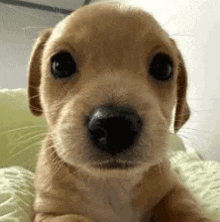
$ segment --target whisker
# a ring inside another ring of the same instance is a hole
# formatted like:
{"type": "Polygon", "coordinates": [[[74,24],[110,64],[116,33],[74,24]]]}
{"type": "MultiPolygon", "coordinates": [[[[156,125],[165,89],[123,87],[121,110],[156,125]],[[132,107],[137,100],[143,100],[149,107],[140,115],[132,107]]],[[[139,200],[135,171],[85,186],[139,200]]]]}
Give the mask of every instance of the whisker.
{"type": "Polygon", "coordinates": [[[1,133],[0,134],[1,135],[7,134],[12,132],[16,132],[21,130],[33,128],[37,128],[42,127],[47,128],[47,127],[46,123],[45,125],[41,124],[43,125],[30,126],[18,128],[12,130],[8,130],[1,133]]]}
{"type": "Polygon", "coordinates": [[[43,130],[38,130],[40,131],[35,131],[24,135],[16,139],[17,142],[25,138],[26,137],[28,137],[33,134],[43,133],[41,134],[48,132],[46,130],[42,131],[43,130]]]}
{"type": "Polygon", "coordinates": [[[34,145],[41,144],[41,140],[39,143],[39,141],[35,143],[30,145],[30,146],[27,147],[23,149],[16,153],[6,160],[1,164],[0,163],[0,167],[1,167],[7,163],[8,162],[15,157],[28,150],[34,146],[34,145]]]}
{"type": "Polygon", "coordinates": [[[46,133],[42,133],[37,135],[36,135],[25,140],[19,143],[14,147],[12,147],[14,148],[10,150],[9,153],[12,153],[15,149],[21,145],[26,143],[31,140],[33,140],[33,139],[41,136],[45,136],[46,133]]]}

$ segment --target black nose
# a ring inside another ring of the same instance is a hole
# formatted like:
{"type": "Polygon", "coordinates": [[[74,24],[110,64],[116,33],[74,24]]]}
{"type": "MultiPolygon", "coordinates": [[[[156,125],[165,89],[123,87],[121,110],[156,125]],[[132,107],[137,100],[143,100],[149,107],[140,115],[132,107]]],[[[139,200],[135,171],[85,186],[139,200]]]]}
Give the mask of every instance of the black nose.
{"type": "Polygon", "coordinates": [[[89,135],[92,141],[93,145],[99,149],[112,155],[115,155],[132,147],[137,140],[140,134],[142,126],[142,122],[140,117],[137,112],[127,107],[114,107],[110,106],[108,107],[97,108],[89,117],[88,127],[89,135]]]}

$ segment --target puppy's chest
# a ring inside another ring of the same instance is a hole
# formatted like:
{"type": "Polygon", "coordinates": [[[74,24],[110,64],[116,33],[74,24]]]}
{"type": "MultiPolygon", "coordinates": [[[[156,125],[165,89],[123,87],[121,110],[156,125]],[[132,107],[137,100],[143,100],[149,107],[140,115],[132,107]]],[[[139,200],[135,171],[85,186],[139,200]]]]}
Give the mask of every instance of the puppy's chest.
{"type": "MultiPolygon", "coordinates": [[[[140,222],[140,220],[143,216],[144,212],[138,209],[134,209],[131,205],[132,195],[131,191],[126,187],[122,186],[118,180],[114,181],[109,181],[102,182],[98,181],[93,181],[86,187],[84,191],[86,196],[86,201],[84,201],[83,206],[84,210],[88,213],[95,222],[140,222]]],[[[147,222],[149,220],[144,220],[147,222]]]]}

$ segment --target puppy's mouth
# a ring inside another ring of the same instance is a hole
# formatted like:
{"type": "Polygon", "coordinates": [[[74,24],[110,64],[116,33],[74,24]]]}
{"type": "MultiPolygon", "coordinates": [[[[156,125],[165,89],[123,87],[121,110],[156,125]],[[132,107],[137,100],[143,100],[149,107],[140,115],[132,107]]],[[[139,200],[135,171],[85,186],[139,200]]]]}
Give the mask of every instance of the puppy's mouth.
{"type": "Polygon", "coordinates": [[[128,170],[134,168],[138,166],[138,164],[123,162],[123,163],[116,161],[109,161],[111,162],[103,163],[95,163],[90,165],[94,168],[97,168],[107,170],[115,170],[113,169],[128,170]]]}

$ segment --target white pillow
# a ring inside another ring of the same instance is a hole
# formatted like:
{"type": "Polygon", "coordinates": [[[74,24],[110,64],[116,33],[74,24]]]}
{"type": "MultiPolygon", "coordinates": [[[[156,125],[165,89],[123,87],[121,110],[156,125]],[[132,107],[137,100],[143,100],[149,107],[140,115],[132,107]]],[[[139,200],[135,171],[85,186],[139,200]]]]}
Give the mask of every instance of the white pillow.
{"type": "Polygon", "coordinates": [[[34,198],[33,176],[33,173],[23,168],[18,166],[13,166],[15,167],[3,168],[0,169],[0,222],[29,222],[31,213],[32,213],[32,209],[34,198]]]}

